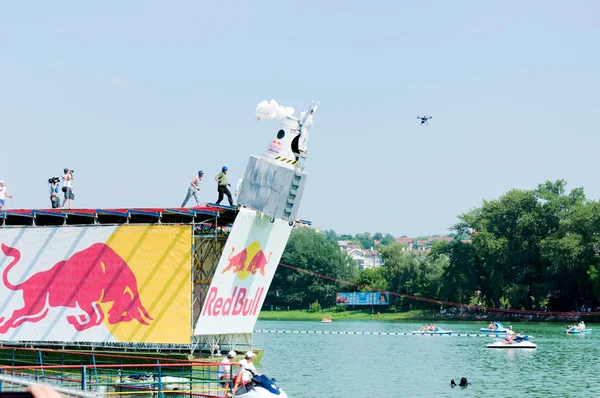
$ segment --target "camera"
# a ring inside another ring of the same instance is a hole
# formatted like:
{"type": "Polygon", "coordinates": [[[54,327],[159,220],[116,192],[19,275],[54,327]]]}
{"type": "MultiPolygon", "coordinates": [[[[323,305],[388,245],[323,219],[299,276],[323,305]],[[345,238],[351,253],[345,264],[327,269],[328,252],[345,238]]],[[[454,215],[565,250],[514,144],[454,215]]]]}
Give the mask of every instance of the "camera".
{"type": "Polygon", "coordinates": [[[55,184],[59,182],[60,182],[60,178],[55,176],[48,179],[48,181],[49,184],[55,184]]]}

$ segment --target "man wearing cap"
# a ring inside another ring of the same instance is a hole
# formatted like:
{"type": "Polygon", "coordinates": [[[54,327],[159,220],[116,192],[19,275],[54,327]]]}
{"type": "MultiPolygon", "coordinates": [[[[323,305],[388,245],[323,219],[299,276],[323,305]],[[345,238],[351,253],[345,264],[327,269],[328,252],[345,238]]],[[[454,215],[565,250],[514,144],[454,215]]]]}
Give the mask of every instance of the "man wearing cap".
{"type": "Polygon", "coordinates": [[[218,191],[219,195],[216,204],[220,204],[223,199],[223,194],[227,195],[230,206],[233,206],[233,201],[231,193],[227,187],[232,185],[228,183],[228,178],[227,174],[228,168],[224,165],[221,172],[214,178],[218,183],[218,191]]]}
{"type": "Polygon", "coordinates": [[[236,357],[236,352],[232,349],[227,355],[221,362],[221,364],[218,368],[218,374],[220,380],[225,380],[225,382],[221,382],[221,384],[225,389],[229,389],[230,385],[229,380],[231,380],[232,375],[230,370],[232,365],[240,366],[240,362],[235,362],[232,360],[236,357]]]}
{"type": "Polygon", "coordinates": [[[2,210],[5,204],[5,198],[12,198],[13,196],[8,194],[3,180],[0,180],[0,210],[2,210]]]}
{"type": "Polygon", "coordinates": [[[198,207],[200,205],[199,194],[199,184],[203,176],[203,171],[199,170],[196,176],[190,181],[190,185],[188,189],[187,194],[181,206],[181,207],[185,207],[187,203],[193,194],[193,196],[198,207]]]}
{"type": "Polygon", "coordinates": [[[256,356],[252,351],[248,351],[245,355],[245,359],[238,361],[240,365],[236,372],[233,391],[234,393],[239,387],[244,385],[250,382],[252,375],[249,370],[256,373],[256,368],[252,362],[254,357],[256,356]]]}

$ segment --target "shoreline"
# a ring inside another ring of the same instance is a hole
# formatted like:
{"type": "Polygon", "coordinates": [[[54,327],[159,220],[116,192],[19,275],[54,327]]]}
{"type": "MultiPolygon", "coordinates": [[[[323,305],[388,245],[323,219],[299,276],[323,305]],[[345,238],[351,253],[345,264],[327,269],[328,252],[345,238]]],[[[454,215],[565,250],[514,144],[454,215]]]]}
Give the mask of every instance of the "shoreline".
{"type": "Polygon", "coordinates": [[[600,317],[596,316],[589,316],[566,318],[549,317],[545,318],[538,317],[528,318],[519,316],[511,317],[501,317],[495,316],[485,317],[469,316],[459,317],[431,316],[431,311],[423,310],[393,313],[391,312],[382,313],[378,316],[376,311],[372,318],[370,311],[351,310],[342,312],[330,311],[309,312],[305,310],[273,311],[266,310],[261,310],[258,317],[259,320],[286,321],[320,321],[324,318],[329,318],[333,321],[355,320],[360,321],[369,321],[373,320],[382,321],[406,321],[425,322],[430,321],[436,323],[459,322],[488,322],[492,321],[509,322],[531,322],[554,323],[571,323],[581,319],[588,323],[593,323],[600,322],[600,317]],[[429,316],[424,314],[429,312],[429,316]]]}

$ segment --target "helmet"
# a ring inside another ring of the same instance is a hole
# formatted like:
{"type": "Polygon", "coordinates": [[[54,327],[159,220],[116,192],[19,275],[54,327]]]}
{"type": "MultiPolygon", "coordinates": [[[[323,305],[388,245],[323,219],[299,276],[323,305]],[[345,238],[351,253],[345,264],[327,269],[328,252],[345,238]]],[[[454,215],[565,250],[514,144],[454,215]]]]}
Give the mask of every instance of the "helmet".
{"type": "Polygon", "coordinates": [[[198,173],[199,176],[204,174],[203,171],[204,170],[199,170],[198,173]]]}
{"type": "Polygon", "coordinates": [[[226,171],[229,169],[225,166],[223,166],[222,169],[222,171],[226,171]]]}

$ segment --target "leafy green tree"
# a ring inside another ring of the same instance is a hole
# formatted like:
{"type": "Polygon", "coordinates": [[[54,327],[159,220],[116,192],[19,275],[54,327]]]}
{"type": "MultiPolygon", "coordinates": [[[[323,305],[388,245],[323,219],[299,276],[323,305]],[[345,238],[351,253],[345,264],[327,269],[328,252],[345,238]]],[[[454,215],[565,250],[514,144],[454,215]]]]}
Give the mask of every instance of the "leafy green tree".
{"type": "Polygon", "coordinates": [[[357,234],[354,239],[358,241],[363,249],[370,249],[375,246],[374,245],[374,240],[370,233],[366,232],[365,233],[357,234]]]}
{"type": "Polygon", "coordinates": [[[381,240],[381,245],[385,245],[386,246],[396,242],[395,241],[394,237],[390,234],[388,232],[381,240]]]}
{"type": "MultiPolygon", "coordinates": [[[[595,250],[598,240],[596,236],[600,218],[597,203],[586,199],[581,188],[576,188],[567,194],[565,181],[541,183],[535,190],[511,190],[497,199],[483,202],[483,206],[459,216],[459,221],[454,228],[459,235],[471,232],[472,246],[471,260],[474,274],[477,278],[477,288],[486,303],[493,306],[501,306],[501,298],[508,301],[513,308],[540,309],[547,304],[557,310],[573,310],[581,303],[597,302],[597,296],[593,296],[592,268],[599,264],[595,250]]],[[[451,263],[456,260],[451,255],[451,263]]]]}
{"type": "Polygon", "coordinates": [[[330,229],[324,231],[324,234],[327,240],[328,241],[337,243],[340,240],[344,240],[340,238],[339,238],[335,231],[330,229]]]}
{"type": "MultiPolygon", "coordinates": [[[[348,281],[354,280],[358,273],[357,264],[353,259],[339,249],[337,242],[328,241],[325,235],[308,228],[298,228],[293,230],[281,260],[282,263],[332,278],[348,281]]],[[[317,301],[326,305],[335,303],[336,293],[348,287],[333,281],[280,266],[277,270],[265,301],[265,305],[289,306],[293,308],[308,308],[309,304],[317,301]]]]}
{"type": "Polygon", "coordinates": [[[364,292],[373,291],[387,291],[387,281],[385,277],[385,270],[381,267],[373,269],[365,269],[361,270],[358,276],[353,282],[359,285],[364,287],[359,290],[364,292]]]}

